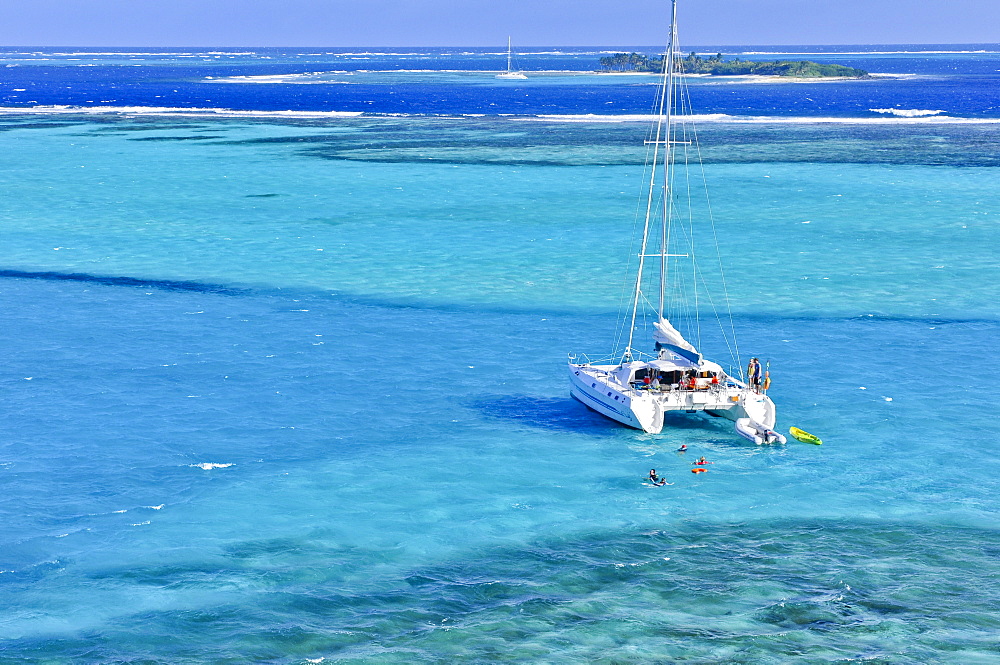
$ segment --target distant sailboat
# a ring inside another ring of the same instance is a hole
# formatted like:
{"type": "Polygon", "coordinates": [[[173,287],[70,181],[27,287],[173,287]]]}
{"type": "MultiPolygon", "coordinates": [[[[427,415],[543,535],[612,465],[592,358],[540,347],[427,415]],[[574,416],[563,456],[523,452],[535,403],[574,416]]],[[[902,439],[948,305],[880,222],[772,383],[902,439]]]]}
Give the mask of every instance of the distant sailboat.
{"type": "Polygon", "coordinates": [[[497,75],[496,78],[501,79],[527,79],[528,77],[520,71],[514,71],[512,68],[512,61],[511,38],[508,36],[507,67],[506,71],[497,75]]]}
{"type": "MultiPolygon", "coordinates": [[[[704,185],[704,173],[696,173],[701,162],[696,133],[683,122],[691,113],[688,97],[676,70],[681,66],[676,37],[676,0],[671,0],[670,37],[658,97],[658,114],[650,136],[646,175],[647,180],[641,203],[645,215],[637,260],[636,274],[630,278],[632,294],[611,355],[596,361],[570,354],[571,394],[586,406],[624,424],[654,434],[662,431],[667,413],[705,413],[734,421],[737,434],[759,443],[784,442],[774,430],[777,409],[767,393],[770,381],[756,357],[750,361],[745,381],[737,377],[742,367],[730,317],[728,331],[719,314],[720,306],[728,314],[728,300],[719,256],[718,280],[711,284],[696,260],[695,243],[700,217],[706,238],[715,240],[715,232],[707,197],[698,203],[692,194],[704,185]],[[724,370],[721,365],[704,358],[690,339],[701,345],[699,307],[707,304],[714,309],[737,369],[724,370]],[[637,331],[645,329],[651,353],[633,346],[637,331]]],[[[602,272],[597,262],[594,275],[602,272]]]]}

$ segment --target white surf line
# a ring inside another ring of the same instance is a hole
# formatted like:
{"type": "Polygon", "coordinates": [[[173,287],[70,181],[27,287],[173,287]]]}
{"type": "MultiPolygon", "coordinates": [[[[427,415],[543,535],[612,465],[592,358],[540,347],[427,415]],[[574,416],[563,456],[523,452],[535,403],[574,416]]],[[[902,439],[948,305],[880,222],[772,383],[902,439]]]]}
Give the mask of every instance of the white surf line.
{"type": "Polygon", "coordinates": [[[141,116],[227,117],[294,118],[345,118],[362,116],[364,111],[300,111],[286,110],[282,111],[240,110],[219,108],[185,107],[89,106],[52,105],[50,106],[16,107],[0,107],[0,114],[5,115],[31,114],[48,115],[58,115],[75,114],[94,115],[111,114],[141,116]]]}
{"type": "MultiPolygon", "coordinates": [[[[446,119],[450,118],[491,117],[508,120],[526,122],[607,123],[649,122],[656,117],[648,114],[601,115],[597,114],[520,114],[502,113],[497,115],[449,113],[385,113],[358,111],[293,111],[239,110],[218,108],[82,106],[55,105],[27,107],[0,107],[0,115],[104,115],[296,119],[331,119],[364,117],[379,118],[446,119]]],[[[1000,118],[978,118],[956,117],[937,114],[929,115],[929,111],[914,110],[924,115],[908,115],[904,109],[895,113],[873,117],[748,116],[740,116],[725,114],[700,114],[680,117],[704,124],[867,124],[873,125],[912,124],[934,125],[943,124],[1000,124],[1000,118]]],[[[872,112],[884,114],[885,110],[875,108],[872,112]]]]}
{"type": "MultiPolygon", "coordinates": [[[[901,124],[1000,124],[1000,118],[969,118],[940,115],[863,117],[819,117],[797,116],[737,116],[725,114],[704,114],[683,117],[679,120],[688,119],[699,123],[760,124],[867,124],[878,125],[901,124]]],[[[656,117],[651,115],[542,114],[534,116],[506,116],[510,119],[520,121],[557,122],[623,123],[630,122],[649,122],[656,117]]]]}

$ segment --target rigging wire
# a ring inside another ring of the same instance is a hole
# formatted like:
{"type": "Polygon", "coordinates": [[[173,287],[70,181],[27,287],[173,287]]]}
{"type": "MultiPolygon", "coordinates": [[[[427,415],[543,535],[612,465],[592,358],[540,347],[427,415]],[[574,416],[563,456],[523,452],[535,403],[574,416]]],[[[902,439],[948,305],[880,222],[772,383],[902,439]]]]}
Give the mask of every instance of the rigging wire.
{"type": "Polygon", "coordinates": [[[729,293],[724,271],[701,146],[696,126],[691,121],[694,115],[689,86],[683,77],[683,60],[675,55],[680,53],[675,22],[671,21],[670,36],[664,57],[658,94],[652,105],[651,114],[656,119],[647,133],[647,146],[642,181],[648,184],[647,195],[638,199],[633,217],[632,231],[618,311],[620,320],[616,330],[613,355],[621,361],[632,352],[643,353],[631,348],[640,304],[644,305],[641,318],[644,329],[648,324],[648,311],[654,312],[676,322],[675,326],[692,331],[699,350],[703,345],[700,292],[704,291],[706,300],[718,323],[724,341],[742,377],[742,365],[729,293]],[[694,204],[696,179],[704,191],[704,213],[711,231],[729,325],[727,329],[705,272],[700,268],[695,250],[697,212],[694,204]],[[649,251],[650,229],[661,223],[661,232],[653,244],[658,245],[661,290],[666,292],[655,307],[642,291],[643,273],[655,269],[643,260],[649,251]],[[690,272],[670,268],[670,255],[675,247],[678,255],[686,255],[691,263],[690,272]],[[630,279],[641,217],[643,226],[637,273],[634,279],[630,279]],[[660,145],[664,145],[663,156],[663,182],[658,187],[656,180],[660,145]],[[678,180],[681,176],[686,197],[686,206],[679,206],[676,195],[678,180]],[[630,281],[633,285],[631,316],[624,316],[630,281]],[[693,161],[697,162],[698,174],[692,175],[693,161]],[[684,171],[683,177],[676,172],[682,163],[684,171]],[[676,118],[676,122],[665,122],[665,118],[676,118]],[[679,146],[681,155],[670,146],[679,146]],[[622,346],[627,333],[629,342],[622,346]]]}
{"type": "MultiPolygon", "coordinates": [[[[641,196],[636,200],[629,246],[619,302],[616,331],[612,352],[612,358],[621,358],[629,349],[622,349],[622,340],[626,331],[628,318],[624,316],[626,302],[633,302],[634,294],[630,294],[631,286],[635,284],[635,279],[632,275],[632,261],[635,256],[635,249],[638,233],[639,221],[642,216],[643,201],[641,196]]],[[[643,174],[640,184],[644,184],[649,179],[650,169],[656,169],[654,148],[655,134],[657,127],[657,123],[651,123],[646,133],[646,152],[644,162],[643,174]]],[[[658,112],[658,95],[650,104],[650,116],[654,118],[658,112]]]]}
{"type": "MultiPolygon", "coordinates": [[[[701,183],[704,191],[707,217],[713,240],[726,312],[729,323],[728,332],[716,310],[716,317],[725,341],[741,378],[743,378],[743,365],[739,348],[732,308],[732,303],[729,294],[714,215],[709,190],[703,155],[696,124],[691,123],[692,141],[697,158],[701,183]]],[[[686,82],[682,82],[681,90],[690,113],[693,117],[693,107],[690,100],[690,89],[686,82]]]]}

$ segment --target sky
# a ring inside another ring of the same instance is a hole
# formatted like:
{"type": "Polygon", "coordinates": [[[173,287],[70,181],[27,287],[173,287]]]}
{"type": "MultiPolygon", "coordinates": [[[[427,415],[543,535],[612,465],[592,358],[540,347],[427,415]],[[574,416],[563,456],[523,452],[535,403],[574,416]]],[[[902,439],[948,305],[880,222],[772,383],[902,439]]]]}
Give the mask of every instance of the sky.
{"type": "MultiPolygon", "coordinates": [[[[0,0],[0,46],[445,46],[490,46],[504,43],[508,34],[519,45],[657,45],[665,42],[668,0],[505,0],[0,0]]],[[[1000,0],[679,0],[680,43],[694,45],[969,43],[1000,43],[1000,0]]]]}

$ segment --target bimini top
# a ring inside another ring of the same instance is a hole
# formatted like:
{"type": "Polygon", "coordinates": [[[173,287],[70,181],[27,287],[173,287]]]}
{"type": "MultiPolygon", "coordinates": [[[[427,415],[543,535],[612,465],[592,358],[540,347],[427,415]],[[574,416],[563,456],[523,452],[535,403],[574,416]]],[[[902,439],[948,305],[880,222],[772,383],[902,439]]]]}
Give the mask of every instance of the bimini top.
{"type": "Polygon", "coordinates": [[[702,359],[700,363],[695,363],[683,358],[675,359],[658,359],[642,363],[637,363],[641,366],[648,367],[661,371],[685,371],[689,370],[708,371],[717,373],[721,373],[723,370],[719,364],[708,360],[702,359]]]}
{"type": "Polygon", "coordinates": [[[723,372],[723,368],[719,364],[712,361],[703,359],[700,363],[695,363],[683,358],[675,358],[673,359],[656,359],[648,361],[635,361],[624,363],[618,369],[633,372],[643,369],[650,368],[662,371],[682,371],[695,370],[700,371],[723,372]]]}

